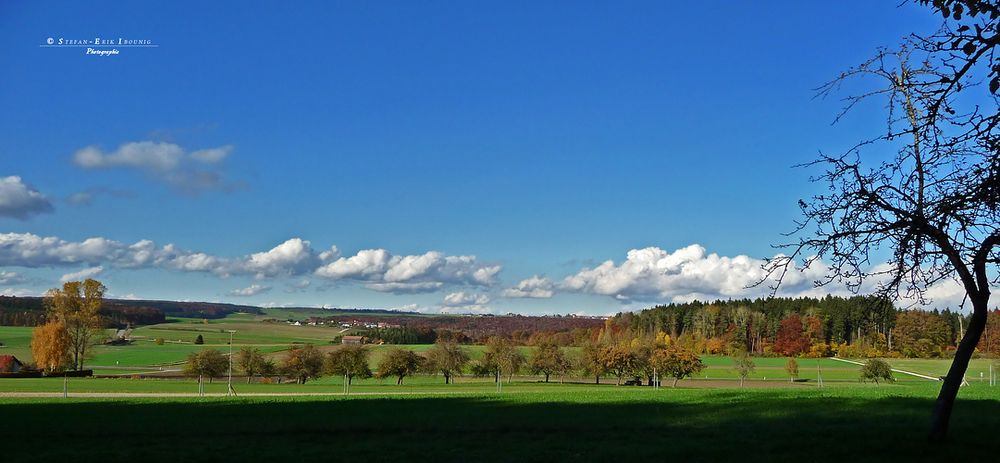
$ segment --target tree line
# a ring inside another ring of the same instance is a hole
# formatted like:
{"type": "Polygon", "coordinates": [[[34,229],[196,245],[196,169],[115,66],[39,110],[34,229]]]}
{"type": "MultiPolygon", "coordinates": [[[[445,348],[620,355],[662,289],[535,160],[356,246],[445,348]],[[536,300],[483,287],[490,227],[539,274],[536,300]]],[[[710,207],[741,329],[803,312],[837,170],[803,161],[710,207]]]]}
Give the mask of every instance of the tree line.
{"type": "MultiPolygon", "coordinates": [[[[248,383],[257,376],[266,382],[289,378],[300,384],[329,375],[344,377],[347,388],[357,378],[394,379],[397,385],[403,384],[404,379],[419,373],[441,375],[446,385],[452,383],[456,376],[490,377],[496,382],[510,382],[515,375],[525,373],[543,376],[546,383],[554,376],[581,375],[592,376],[598,384],[602,376],[614,377],[618,386],[631,377],[637,385],[644,377],[650,386],[657,377],[672,378],[674,387],[679,380],[700,372],[706,366],[694,352],[662,339],[644,343],[590,343],[578,354],[547,340],[529,349],[521,348],[507,338],[493,337],[486,342],[484,352],[479,359],[473,360],[467,348],[451,340],[441,339],[423,353],[403,348],[390,348],[372,368],[370,345],[342,345],[325,354],[311,344],[292,346],[278,364],[254,346],[243,346],[232,361],[236,372],[244,375],[248,383]]],[[[214,348],[189,354],[184,369],[185,374],[210,379],[226,375],[230,365],[227,356],[214,348]]]]}
{"type": "MultiPolygon", "coordinates": [[[[887,298],[872,296],[836,297],[829,296],[822,298],[781,298],[726,300],[661,305],[635,313],[621,313],[608,320],[598,337],[624,337],[628,338],[667,337],[700,354],[727,354],[743,351],[758,355],[821,357],[835,355],[846,357],[948,357],[968,325],[970,316],[946,309],[942,311],[905,310],[896,308],[887,298]]],[[[994,310],[985,334],[980,343],[980,353],[1000,354],[1000,311],[994,310]]]]}

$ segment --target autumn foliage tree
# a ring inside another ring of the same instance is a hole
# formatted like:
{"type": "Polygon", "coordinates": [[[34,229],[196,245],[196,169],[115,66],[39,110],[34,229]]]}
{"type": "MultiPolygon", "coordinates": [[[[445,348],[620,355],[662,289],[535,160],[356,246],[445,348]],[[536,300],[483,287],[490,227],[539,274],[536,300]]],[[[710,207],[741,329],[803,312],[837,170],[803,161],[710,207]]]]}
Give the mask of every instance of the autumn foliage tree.
{"type": "Polygon", "coordinates": [[[511,341],[501,337],[492,337],[487,340],[485,352],[480,360],[481,367],[493,373],[499,382],[501,374],[506,374],[508,379],[508,384],[512,380],[512,376],[522,368],[526,362],[526,358],[511,341]]]}
{"type": "Polygon", "coordinates": [[[439,339],[432,348],[426,352],[427,359],[426,364],[427,369],[435,373],[440,373],[444,376],[445,384],[450,384],[452,376],[461,375],[462,371],[470,359],[468,353],[460,346],[455,342],[443,339],[439,339]]]}
{"type": "Polygon", "coordinates": [[[377,378],[397,377],[396,385],[402,385],[404,377],[412,375],[419,371],[425,359],[409,349],[401,348],[393,348],[386,353],[378,364],[377,378]]]}
{"type": "Polygon", "coordinates": [[[676,346],[667,346],[655,349],[650,358],[650,362],[656,367],[658,372],[673,378],[672,387],[676,387],[679,380],[689,377],[703,370],[705,366],[701,359],[692,351],[676,346]]]}
{"type": "Polygon", "coordinates": [[[309,344],[299,346],[295,346],[289,349],[281,367],[282,373],[296,379],[299,384],[304,384],[310,379],[320,378],[323,372],[324,360],[322,353],[314,346],[309,344]]]}
{"type": "Polygon", "coordinates": [[[36,328],[32,331],[31,348],[32,354],[36,367],[48,373],[61,371],[71,364],[71,340],[63,322],[56,320],[47,323],[36,328]]]}
{"type": "Polygon", "coordinates": [[[203,377],[208,377],[210,383],[212,378],[221,376],[227,371],[229,363],[228,358],[220,351],[213,349],[208,349],[198,352],[193,352],[189,354],[185,363],[183,370],[185,374],[198,377],[200,383],[203,377]]]}
{"type": "Polygon", "coordinates": [[[733,359],[734,365],[734,369],[737,373],[740,379],[740,387],[743,387],[746,379],[750,374],[754,372],[756,367],[752,359],[747,352],[740,352],[733,359]]]}
{"type": "Polygon", "coordinates": [[[789,358],[786,363],[785,369],[787,374],[789,375],[789,381],[792,382],[798,377],[799,373],[799,366],[797,361],[793,358],[789,358]]]}
{"type": "Polygon", "coordinates": [[[542,342],[534,350],[529,361],[529,367],[532,373],[537,374],[543,374],[545,378],[545,383],[549,382],[550,375],[564,373],[569,370],[570,364],[563,351],[558,345],[550,342],[542,342]]]}
{"type": "Polygon", "coordinates": [[[254,376],[262,374],[269,369],[273,369],[273,364],[268,366],[270,361],[264,356],[258,348],[248,346],[244,346],[239,351],[236,358],[236,363],[238,367],[247,377],[247,383],[249,384],[254,376]]]}
{"type": "Polygon", "coordinates": [[[774,351],[786,356],[794,356],[799,354],[808,350],[810,346],[810,340],[804,333],[802,319],[798,314],[792,314],[781,320],[774,344],[774,351]]]}
{"type": "Polygon", "coordinates": [[[617,379],[617,385],[621,385],[623,378],[627,375],[633,375],[640,371],[640,367],[639,358],[636,353],[629,345],[620,343],[604,346],[600,351],[600,358],[605,370],[614,375],[617,379]]]}
{"type": "Polygon", "coordinates": [[[326,371],[332,374],[345,377],[349,386],[355,378],[371,378],[373,375],[369,365],[369,359],[370,351],[365,345],[343,345],[326,355],[326,371]]]}
{"type": "Polygon", "coordinates": [[[89,355],[90,348],[101,334],[101,322],[99,311],[103,303],[103,298],[106,288],[101,282],[93,279],[88,279],[82,282],[76,281],[65,282],[63,287],[50,289],[46,294],[44,302],[48,310],[50,320],[57,321],[63,325],[68,336],[71,360],[70,365],[74,370],[82,370],[84,365],[84,359],[89,355]]]}
{"type": "Polygon", "coordinates": [[[601,376],[607,373],[607,368],[601,358],[602,346],[595,342],[586,342],[581,349],[580,353],[578,366],[584,375],[589,375],[595,377],[595,384],[600,384],[600,380],[601,376]]]}

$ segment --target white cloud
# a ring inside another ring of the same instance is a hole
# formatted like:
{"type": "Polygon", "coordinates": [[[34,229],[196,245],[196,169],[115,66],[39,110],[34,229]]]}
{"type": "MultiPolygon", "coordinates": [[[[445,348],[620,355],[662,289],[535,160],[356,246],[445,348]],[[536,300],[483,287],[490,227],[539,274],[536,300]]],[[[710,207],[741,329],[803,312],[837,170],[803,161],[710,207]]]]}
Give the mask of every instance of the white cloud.
{"type": "Polygon", "coordinates": [[[497,275],[503,267],[499,265],[490,265],[479,263],[475,256],[447,256],[434,250],[420,255],[395,256],[383,249],[367,249],[349,257],[342,257],[318,268],[314,274],[320,277],[332,280],[354,280],[367,282],[366,287],[377,291],[388,292],[428,292],[437,290],[446,285],[490,286],[495,283],[497,275]]]}
{"type": "Polygon", "coordinates": [[[341,257],[335,261],[316,270],[316,275],[322,277],[335,280],[342,279],[366,279],[374,275],[381,275],[387,270],[391,257],[387,251],[382,249],[360,250],[356,255],[347,258],[341,257]]]}
{"type": "Polygon", "coordinates": [[[76,281],[80,281],[95,277],[104,271],[103,267],[99,266],[97,267],[85,268],[79,271],[65,274],[60,278],[60,282],[76,281]]]}
{"type": "Polygon", "coordinates": [[[317,254],[311,247],[311,242],[300,238],[292,238],[267,251],[255,253],[249,256],[245,263],[245,268],[249,271],[255,273],[260,279],[267,276],[290,275],[298,275],[311,272],[322,262],[340,255],[335,245],[330,250],[317,254]]]}
{"type": "MultiPolygon", "coordinates": [[[[765,276],[761,260],[742,255],[731,257],[708,254],[701,245],[692,245],[670,253],[656,247],[629,250],[626,259],[619,265],[610,260],[592,268],[585,268],[573,275],[566,277],[559,285],[563,290],[611,296],[622,301],[637,300],[678,302],[700,299],[755,297],[766,295],[769,290],[767,283],[753,288],[747,288],[765,276]]],[[[835,288],[813,289],[812,281],[822,279],[826,269],[821,262],[804,272],[789,271],[782,284],[782,295],[810,295],[825,294],[835,288]]]]}
{"type": "Polygon", "coordinates": [[[248,287],[234,290],[229,292],[228,294],[233,296],[244,297],[254,296],[260,294],[265,293],[271,290],[271,287],[269,286],[257,284],[253,284],[248,287]]]}
{"type": "Polygon", "coordinates": [[[484,294],[474,294],[462,291],[458,292],[450,293],[444,297],[443,304],[446,306],[454,307],[476,305],[484,305],[490,303],[490,297],[484,294]]]}
{"type": "Polygon", "coordinates": [[[549,279],[535,275],[527,279],[521,281],[512,288],[505,289],[502,293],[502,297],[515,298],[551,298],[554,294],[554,283],[549,279]]]}
{"type": "Polygon", "coordinates": [[[188,152],[179,145],[164,142],[142,141],[121,144],[115,151],[106,153],[96,146],[89,146],[81,149],[74,153],[73,162],[80,167],[86,169],[117,168],[127,168],[141,171],[182,191],[193,192],[224,188],[227,186],[218,169],[219,163],[227,157],[234,148],[230,145],[188,152]]]}
{"type": "Polygon", "coordinates": [[[34,267],[75,264],[80,263],[96,263],[113,259],[115,255],[120,253],[125,246],[121,243],[100,238],[90,238],[80,242],[68,242],[55,237],[42,237],[28,233],[7,233],[0,235],[0,266],[11,266],[34,267]]]}
{"type": "Polygon", "coordinates": [[[51,213],[54,209],[48,198],[44,195],[23,182],[20,176],[0,177],[0,217],[10,217],[25,220],[34,215],[45,213],[51,213]]]}

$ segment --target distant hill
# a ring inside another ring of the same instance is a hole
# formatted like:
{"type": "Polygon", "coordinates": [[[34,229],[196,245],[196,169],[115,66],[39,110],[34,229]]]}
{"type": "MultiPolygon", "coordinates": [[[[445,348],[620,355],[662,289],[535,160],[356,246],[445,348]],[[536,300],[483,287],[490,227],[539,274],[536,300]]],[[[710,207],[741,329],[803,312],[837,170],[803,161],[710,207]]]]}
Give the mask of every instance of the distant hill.
{"type": "MultiPolygon", "coordinates": [[[[260,307],[220,303],[147,300],[106,299],[100,312],[115,325],[123,325],[129,323],[136,325],[145,325],[165,322],[167,316],[214,319],[223,318],[231,313],[240,312],[259,314],[264,313],[260,307]]],[[[45,318],[43,297],[22,297],[0,296],[0,325],[33,326],[43,323],[45,318]]]]}
{"type": "MultiPolygon", "coordinates": [[[[279,320],[319,321],[352,326],[386,326],[399,327],[413,332],[426,333],[445,330],[462,333],[470,339],[479,340],[495,335],[524,339],[536,332],[569,332],[575,330],[581,332],[601,328],[605,322],[601,318],[567,316],[477,315],[430,314],[374,308],[332,308],[328,309],[311,307],[265,308],[254,306],[222,303],[143,300],[105,299],[101,312],[111,326],[159,324],[166,321],[166,317],[176,317],[206,319],[219,319],[234,313],[247,313],[279,320]]],[[[45,322],[45,310],[42,297],[16,297],[0,296],[0,325],[35,326],[45,322]]]]}

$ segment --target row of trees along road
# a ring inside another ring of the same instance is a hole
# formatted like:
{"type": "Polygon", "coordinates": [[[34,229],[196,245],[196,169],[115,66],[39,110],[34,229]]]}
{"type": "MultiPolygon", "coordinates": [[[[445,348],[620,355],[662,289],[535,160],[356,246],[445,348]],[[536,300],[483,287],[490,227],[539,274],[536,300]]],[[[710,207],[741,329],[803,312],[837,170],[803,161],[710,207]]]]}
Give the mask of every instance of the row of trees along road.
{"type": "MultiPolygon", "coordinates": [[[[566,350],[552,343],[544,343],[531,350],[530,356],[526,356],[506,338],[490,338],[480,360],[473,361],[465,348],[451,341],[441,340],[421,355],[404,347],[387,350],[378,363],[374,375],[370,365],[370,349],[362,345],[339,346],[325,355],[312,345],[293,346],[278,366],[257,349],[245,345],[234,360],[236,368],[246,376],[249,383],[254,376],[265,377],[279,375],[290,377],[303,384],[326,374],[346,377],[348,385],[356,378],[396,378],[396,384],[402,384],[405,378],[418,373],[441,374],[447,384],[468,369],[475,376],[492,376],[495,381],[511,381],[514,374],[525,371],[543,376],[548,383],[552,376],[577,372],[595,376],[598,383],[602,375],[614,375],[619,385],[626,377],[645,377],[651,385],[655,376],[673,378],[673,384],[702,370],[704,365],[699,357],[688,349],[661,343],[637,344],[590,345],[583,350],[583,355],[574,358],[567,354],[566,350]]],[[[212,378],[226,374],[229,366],[227,357],[220,351],[209,349],[189,354],[184,370],[187,375],[212,378]]]]}
{"type": "Polygon", "coordinates": [[[986,327],[991,286],[1000,283],[1000,44],[1000,0],[915,0],[943,19],[937,30],[908,35],[897,48],[879,48],[872,58],[846,71],[819,89],[819,96],[831,95],[843,88],[858,88],[857,84],[870,86],[846,97],[844,109],[835,120],[870,102],[887,108],[887,126],[840,154],[823,154],[808,166],[823,171],[812,179],[826,186],[828,191],[798,202],[803,215],[792,234],[797,240],[784,244],[787,252],[771,261],[769,267],[773,291],[798,261],[804,268],[821,262],[829,273],[819,285],[840,281],[857,290],[868,282],[887,298],[926,302],[929,288],[948,280],[960,283],[973,314],[957,349],[934,406],[928,438],[936,442],[946,438],[954,402],[971,358],[986,327]],[[886,262],[881,249],[892,250],[885,266],[872,266],[873,262],[886,262]]]}

